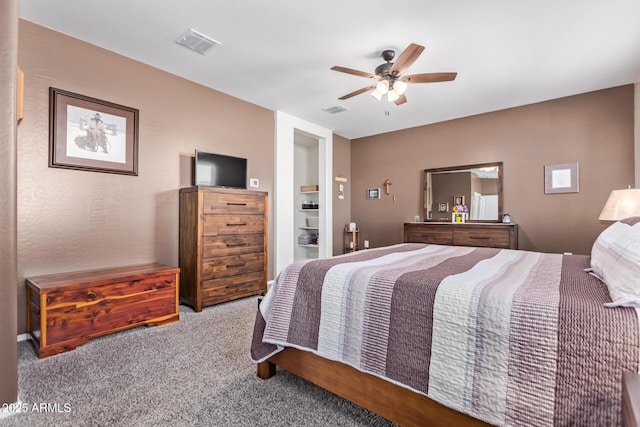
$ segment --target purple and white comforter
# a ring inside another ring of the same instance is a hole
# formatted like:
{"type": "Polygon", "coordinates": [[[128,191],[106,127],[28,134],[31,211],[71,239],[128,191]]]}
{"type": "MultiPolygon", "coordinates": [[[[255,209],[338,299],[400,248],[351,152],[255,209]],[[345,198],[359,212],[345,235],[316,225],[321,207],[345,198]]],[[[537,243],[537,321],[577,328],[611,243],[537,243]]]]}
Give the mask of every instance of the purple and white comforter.
{"type": "Polygon", "coordinates": [[[603,304],[610,301],[606,286],[599,280],[583,271],[589,264],[589,256],[568,256],[523,251],[407,243],[352,253],[331,258],[298,262],[287,267],[277,279],[262,302],[257,316],[251,352],[253,361],[262,361],[285,347],[296,347],[341,362],[414,390],[450,407],[496,425],[578,425],[611,426],[620,424],[622,372],[639,370],[640,348],[638,312],[635,308],[606,308],[603,304]]]}

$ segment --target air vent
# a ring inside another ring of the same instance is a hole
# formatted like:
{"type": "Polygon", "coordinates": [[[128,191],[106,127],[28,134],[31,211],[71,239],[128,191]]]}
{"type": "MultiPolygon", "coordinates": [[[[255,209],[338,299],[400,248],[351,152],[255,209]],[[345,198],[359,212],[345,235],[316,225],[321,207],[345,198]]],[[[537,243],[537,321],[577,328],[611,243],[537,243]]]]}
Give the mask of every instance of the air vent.
{"type": "Polygon", "coordinates": [[[335,114],[350,110],[346,107],[338,104],[338,105],[330,107],[324,108],[322,110],[330,114],[335,114]]]}
{"type": "Polygon", "coordinates": [[[190,29],[184,33],[176,39],[176,43],[177,43],[203,55],[207,53],[211,50],[216,46],[221,44],[221,43],[192,29],[190,29]]]}

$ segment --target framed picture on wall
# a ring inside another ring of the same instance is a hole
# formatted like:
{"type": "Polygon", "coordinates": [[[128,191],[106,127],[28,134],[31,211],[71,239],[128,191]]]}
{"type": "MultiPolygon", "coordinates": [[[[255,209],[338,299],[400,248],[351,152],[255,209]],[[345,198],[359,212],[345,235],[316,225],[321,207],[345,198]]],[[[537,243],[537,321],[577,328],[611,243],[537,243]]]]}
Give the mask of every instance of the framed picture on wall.
{"type": "Polygon", "coordinates": [[[371,188],[367,190],[367,199],[379,199],[381,198],[380,193],[380,188],[371,188]]]}
{"type": "Polygon", "coordinates": [[[129,175],[138,175],[138,139],[139,111],[140,110],[50,87],[50,112],[49,125],[50,129],[49,166],[51,167],[129,175]]]}
{"type": "Polygon", "coordinates": [[[578,163],[572,163],[549,165],[545,165],[544,169],[545,185],[545,194],[566,193],[575,193],[579,192],[579,174],[578,163]]]}

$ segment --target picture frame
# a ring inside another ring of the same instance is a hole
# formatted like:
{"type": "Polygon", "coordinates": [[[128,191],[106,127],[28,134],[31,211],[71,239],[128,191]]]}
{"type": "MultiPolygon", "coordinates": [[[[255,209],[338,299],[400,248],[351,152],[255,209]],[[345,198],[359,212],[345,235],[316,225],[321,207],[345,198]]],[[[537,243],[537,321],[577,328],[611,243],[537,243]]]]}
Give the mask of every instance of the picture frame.
{"type": "Polygon", "coordinates": [[[381,197],[380,188],[369,188],[367,191],[367,199],[380,199],[381,197]]]}
{"type": "Polygon", "coordinates": [[[550,165],[545,165],[544,170],[545,194],[571,193],[575,193],[579,192],[579,169],[578,162],[569,163],[550,165]]]}
{"type": "Polygon", "coordinates": [[[467,218],[468,213],[452,213],[452,222],[455,223],[465,223],[467,218]]]}
{"type": "Polygon", "coordinates": [[[139,110],[60,89],[50,87],[49,94],[49,167],[138,176],[138,144],[139,110]]]}
{"type": "Polygon", "coordinates": [[[453,197],[453,205],[465,205],[465,196],[463,195],[458,195],[453,197]]]}
{"type": "Polygon", "coordinates": [[[449,210],[449,203],[447,202],[440,202],[438,205],[438,212],[448,212],[449,210]]]}

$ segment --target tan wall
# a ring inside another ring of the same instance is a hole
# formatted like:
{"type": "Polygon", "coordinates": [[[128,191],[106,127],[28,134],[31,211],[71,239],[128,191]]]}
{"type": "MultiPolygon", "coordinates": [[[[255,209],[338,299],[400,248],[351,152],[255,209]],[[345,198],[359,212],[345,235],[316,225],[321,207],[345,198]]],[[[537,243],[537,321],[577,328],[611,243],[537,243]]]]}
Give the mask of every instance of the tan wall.
{"type": "MultiPolygon", "coordinates": [[[[19,27],[19,62],[25,73],[26,94],[24,119],[18,130],[18,282],[19,332],[25,332],[25,297],[24,278],[35,275],[154,261],[178,266],[178,189],[191,185],[191,157],[196,149],[234,155],[248,158],[249,177],[260,178],[260,190],[273,193],[274,113],[67,36],[21,20],[19,27]],[[135,108],[140,109],[139,150],[139,177],[48,168],[48,90],[50,86],[135,108]]],[[[270,250],[273,246],[271,222],[270,231],[270,250]]],[[[274,264],[271,250],[269,268],[274,264]]]]}
{"type": "Polygon", "coordinates": [[[352,202],[352,218],[359,223],[363,238],[368,238],[374,247],[403,241],[402,224],[421,213],[422,169],[500,161],[504,162],[504,209],[520,227],[519,241],[521,249],[549,252],[570,252],[587,255],[596,237],[608,225],[597,218],[611,190],[625,187],[634,182],[634,86],[619,87],[481,115],[354,140],[351,155],[352,190],[355,195],[352,202]],[[579,193],[544,195],[544,165],[579,162],[579,193]],[[380,187],[387,177],[392,181],[391,196],[383,195],[381,200],[365,200],[365,188],[380,187]]]}
{"type": "Polygon", "coordinates": [[[332,177],[333,187],[333,254],[335,255],[343,253],[344,237],[344,228],[345,224],[351,221],[351,203],[352,197],[350,189],[351,180],[350,171],[350,163],[351,159],[350,154],[350,140],[349,140],[334,134],[333,139],[333,173],[332,177]],[[342,184],[344,189],[343,199],[339,199],[339,185],[342,184]],[[347,178],[348,182],[336,182],[334,178],[339,176],[347,178]]]}
{"type": "Polygon", "coordinates": [[[635,118],[634,122],[635,126],[635,183],[634,188],[640,188],[640,82],[636,82],[634,86],[635,92],[635,118]]]}
{"type": "Polygon", "coordinates": [[[17,325],[16,258],[17,233],[16,218],[17,213],[16,190],[16,110],[15,106],[16,92],[16,73],[18,62],[18,0],[0,2],[0,208],[0,295],[0,377],[0,404],[10,404],[18,401],[17,354],[16,329],[17,325]]]}

